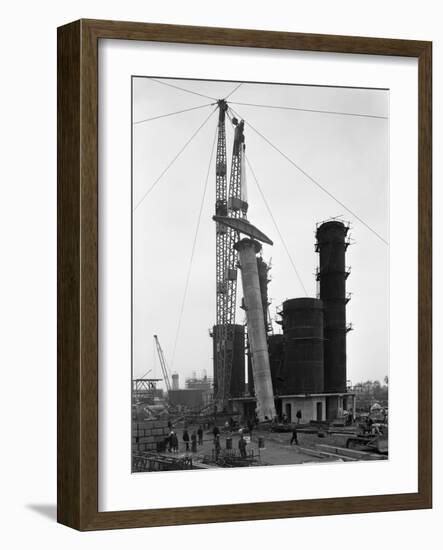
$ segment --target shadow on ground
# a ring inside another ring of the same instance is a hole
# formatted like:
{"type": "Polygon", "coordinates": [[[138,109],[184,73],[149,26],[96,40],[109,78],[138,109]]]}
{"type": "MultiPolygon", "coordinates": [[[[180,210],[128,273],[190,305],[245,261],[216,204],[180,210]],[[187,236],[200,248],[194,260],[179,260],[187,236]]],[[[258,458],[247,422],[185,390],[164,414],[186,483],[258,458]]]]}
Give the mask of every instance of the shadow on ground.
{"type": "Polygon", "coordinates": [[[26,508],[35,512],[48,519],[52,521],[56,521],[57,515],[57,508],[55,504],[26,504],[26,508]]]}

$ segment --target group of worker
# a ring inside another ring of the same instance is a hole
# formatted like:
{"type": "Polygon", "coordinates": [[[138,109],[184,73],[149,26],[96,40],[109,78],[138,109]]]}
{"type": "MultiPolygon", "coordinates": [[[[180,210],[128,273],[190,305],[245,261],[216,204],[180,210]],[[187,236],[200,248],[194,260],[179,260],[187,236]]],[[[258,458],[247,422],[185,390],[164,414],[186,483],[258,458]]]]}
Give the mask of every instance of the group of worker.
{"type": "MultiPolygon", "coordinates": [[[[187,427],[184,428],[182,438],[184,445],[184,451],[189,452],[196,453],[199,446],[203,446],[203,427],[200,425],[197,430],[189,431],[187,427]]],[[[170,431],[165,440],[165,448],[168,452],[177,453],[179,452],[179,441],[177,433],[171,423],[169,423],[169,427],[170,431]]],[[[216,459],[220,456],[221,448],[220,429],[216,424],[212,431],[214,448],[216,459]]],[[[240,436],[238,444],[239,453],[242,458],[247,458],[247,453],[246,449],[247,445],[247,441],[241,428],[239,431],[240,436]]],[[[251,433],[253,426],[248,427],[251,433]]]]}
{"type": "MultiPolygon", "coordinates": [[[[182,437],[185,447],[185,451],[188,452],[191,450],[191,452],[196,453],[197,451],[197,446],[203,445],[203,429],[200,425],[197,430],[192,431],[191,436],[187,428],[184,429],[182,437]]],[[[166,439],[166,446],[169,452],[179,452],[179,447],[178,436],[174,430],[172,425],[169,425],[170,432],[166,439]]]]}
{"type": "MultiPolygon", "coordinates": [[[[221,450],[220,430],[218,426],[215,424],[212,431],[214,439],[214,449],[216,461],[219,458],[221,450]]],[[[238,444],[239,451],[242,458],[247,458],[247,453],[246,449],[247,443],[242,429],[239,429],[240,438],[238,444]]],[[[252,430],[252,424],[250,429],[249,427],[250,433],[252,430]]]]}

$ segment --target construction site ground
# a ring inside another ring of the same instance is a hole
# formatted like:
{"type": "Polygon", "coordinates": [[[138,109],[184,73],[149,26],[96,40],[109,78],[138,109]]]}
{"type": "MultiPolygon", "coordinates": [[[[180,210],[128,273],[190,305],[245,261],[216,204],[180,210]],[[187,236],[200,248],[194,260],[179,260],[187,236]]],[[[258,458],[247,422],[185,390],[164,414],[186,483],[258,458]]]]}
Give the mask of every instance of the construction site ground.
{"type": "MultiPolygon", "coordinates": [[[[274,432],[267,430],[254,429],[247,447],[247,455],[253,453],[254,457],[253,465],[259,466],[272,465],[285,465],[339,461],[347,461],[381,459],[387,458],[386,456],[346,449],[346,440],[352,432],[342,434],[324,433],[319,437],[317,433],[297,433],[298,444],[290,444],[292,432],[274,432]],[[260,448],[259,443],[261,438],[265,446],[260,448]]],[[[198,446],[196,453],[186,452],[185,444],[182,439],[183,430],[177,427],[176,431],[179,441],[179,453],[162,453],[168,456],[182,457],[187,455],[192,457],[194,467],[218,467],[214,462],[215,454],[214,438],[211,431],[205,431],[203,444],[198,446]]],[[[239,456],[238,443],[240,436],[238,432],[222,432],[220,435],[221,455],[226,452],[226,442],[228,438],[232,438],[232,449],[239,456]]]]}

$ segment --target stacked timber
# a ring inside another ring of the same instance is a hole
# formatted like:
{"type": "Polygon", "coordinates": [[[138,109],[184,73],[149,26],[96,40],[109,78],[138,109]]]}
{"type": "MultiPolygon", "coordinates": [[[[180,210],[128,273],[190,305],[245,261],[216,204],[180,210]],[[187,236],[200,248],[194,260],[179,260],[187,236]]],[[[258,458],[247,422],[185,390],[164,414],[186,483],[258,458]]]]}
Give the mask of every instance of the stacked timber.
{"type": "Polygon", "coordinates": [[[147,421],[133,423],[132,438],[132,450],[133,454],[143,452],[164,450],[165,441],[169,433],[168,422],[165,420],[145,420],[147,421]]]}

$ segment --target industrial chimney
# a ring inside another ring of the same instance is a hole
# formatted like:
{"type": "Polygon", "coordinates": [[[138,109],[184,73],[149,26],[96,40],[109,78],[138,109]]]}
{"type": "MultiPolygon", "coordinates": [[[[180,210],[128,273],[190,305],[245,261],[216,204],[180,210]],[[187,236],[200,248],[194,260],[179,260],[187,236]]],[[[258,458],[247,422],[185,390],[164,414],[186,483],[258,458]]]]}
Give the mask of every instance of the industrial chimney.
{"type": "Polygon", "coordinates": [[[324,389],[326,393],[337,393],[346,392],[346,335],[347,331],[346,318],[346,306],[348,299],[346,293],[346,283],[349,273],[345,266],[345,254],[349,243],[345,239],[350,228],[338,220],[324,222],[318,227],[316,233],[316,250],[319,254],[319,268],[317,272],[317,281],[319,281],[319,297],[322,301],[324,306],[324,389]]]}

